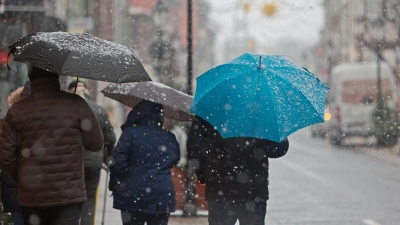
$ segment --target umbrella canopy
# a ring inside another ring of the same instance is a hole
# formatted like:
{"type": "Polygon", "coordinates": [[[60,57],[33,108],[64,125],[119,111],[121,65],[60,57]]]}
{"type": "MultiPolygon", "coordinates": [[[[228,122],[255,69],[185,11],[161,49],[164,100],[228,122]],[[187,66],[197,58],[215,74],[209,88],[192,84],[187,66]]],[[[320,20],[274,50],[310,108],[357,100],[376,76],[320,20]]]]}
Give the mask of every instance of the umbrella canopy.
{"type": "Polygon", "coordinates": [[[213,68],[197,78],[197,88],[190,111],[206,120],[214,126],[224,138],[235,137],[249,137],[260,138],[280,142],[293,132],[312,124],[323,122],[324,105],[327,94],[328,87],[307,70],[302,68],[286,57],[277,55],[259,55],[246,53],[227,63],[213,68]]]}
{"type": "Polygon", "coordinates": [[[170,118],[177,120],[184,121],[189,121],[192,119],[193,115],[189,113],[189,108],[193,100],[193,97],[170,87],[160,83],[150,82],[141,82],[137,83],[115,84],[110,85],[101,91],[105,96],[113,99],[133,108],[140,102],[144,99],[157,103],[162,104],[164,111],[164,116],[170,118]]]}
{"type": "Polygon", "coordinates": [[[64,32],[37,32],[22,38],[9,46],[10,52],[14,56],[14,60],[25,63],[60,75],[71,76],[90,79],[117,83],[121,83],[143,81],[151,81],[151,79],[132,50],[125,46],[98,38],[88,34],[76,34],[64,32]]]}

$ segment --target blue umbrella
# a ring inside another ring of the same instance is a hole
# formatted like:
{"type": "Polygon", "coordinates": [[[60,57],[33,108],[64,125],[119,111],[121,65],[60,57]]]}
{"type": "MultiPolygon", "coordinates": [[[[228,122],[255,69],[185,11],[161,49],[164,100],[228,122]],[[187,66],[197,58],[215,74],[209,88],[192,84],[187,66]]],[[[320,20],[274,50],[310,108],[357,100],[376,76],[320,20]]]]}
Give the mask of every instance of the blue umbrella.
{"type": "Polygon", "coordinates": [[[237,137],[249,137],[260,138],[280,142],[292,133],[300,129],[313,124],[324,122],[324,105],[327,94],[329,88],[315,76],[307,70],[297,65],[287,57],[276,55],[263,55],[246,53],[231,61],[209,70],[197,78],[196,91],[190,112],[203,118],[215,127],[224,138],[237,137]]]}

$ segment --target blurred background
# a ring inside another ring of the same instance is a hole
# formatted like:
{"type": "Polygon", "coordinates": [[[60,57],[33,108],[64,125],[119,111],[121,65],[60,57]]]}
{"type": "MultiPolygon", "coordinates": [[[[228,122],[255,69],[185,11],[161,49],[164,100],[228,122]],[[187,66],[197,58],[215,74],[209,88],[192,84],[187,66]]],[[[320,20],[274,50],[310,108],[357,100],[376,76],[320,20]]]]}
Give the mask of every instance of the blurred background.
{"type": "MultiPolygon", "coordinates": [[[[398,143],[399,94],[400,36],[400,1],[395,0],[208,0],[0,0],[0,107],[2,111],[0,116],[4,116],[7,110],[7,96],[27,80],[26,66],[12,61],[7,69],[8,46],[19,38],[31,33],[41,31],[62,31],[92,34],[101,38],[126,45],[135,52],[154,81],[160,82],[187,93],[191,83],[195,91],[195,78],[214,66],[231,60],[245,52],[268,54],[284,54],[301,66],[306,68],[330,87],[325,110],[325,122],[306,129],[292,139],[298,154],[306,155],[310,152],[327,160],[336,159],[353,159],[354,153],[348,153],[349,149],[377,148],[386,158],[397,158],[400,147],[398,143]],[[188,78],[188,1],[192,2],[192,15],[193,79],[188,78]],[[383,147],[390,152],[388,157],[381,151],[383,147]]],[[[355,157],[353,161],[340,161],[347,170],[338,170],[338,174],[344,175],[350,171],[360,171],[357,175],[361,180],[353,184],[355,174],[337,182],[327,181],[336,177],[329,173],[339,167],[313,163],[312,169],[328,167],[332,170],[315,172],[301,166],[310,162],[306,158],[303,165],[291,162],[301,162],[302,156],[292,154],[288,160],[276,166],[280,178],[284,177],[290,169],[302,172],[305,178],[297,184],[309,179],[313,180],[329,193],[328,183],[339,192],[334,193],[348,199],[355,215],[363,215],[356,219],[350,216],[344,221],[329,219],[334,224],[398,224],[399,217],[385,218],[385,210],[400,210],[396,198],[387,197],[400,191],[397,187],[400,182],[394,175],[400,171],[398,166],[383,165],[369,158],[355,157]],[[361,174],[362,170],[354,165],[354,160],[358,162],[369,162],[372,166],[364,169],[376,177],[385,174],[389,177],[382,182],[392,188],[387,196],[374,199],[381,204],[389,202],[386,209],[369,208],[361,212],[354,209],[361,205],[375,202],[359,196],[371,196],[388,186],[376,186],[379,182],[361,174]],[[348,185],[360,191],[356,193],[333,186],[348,181],[348,185]],[[374,221],[363,214],[377,213],[374,221]],[[361,187],[366,180],[371,182],[361,187]],[[376,171],[372,168],[386,168],[376,171]]],[[[109,84],[86,79],[92,99],[107,109],[116,132],[121,133],[119,128],[130,109],[105,97],[99,92],[109,84]]],[[[322,219],[343,213],[326,213],[342,204],[332,205],[336,198],[329,199],[322,193],[318,199],[318,191],[310,188],[310,196],[295,196],[310,204],[318,202],[326,206],[319,209],[324,217],[318,222],[301,224],[325,224],[322,219]]],[[[283,190],[289,191],[287,185],[292,182],[288,175],[286,181],[276,181],[276,196],[284,198],[283,190]]],[[[183,171],[174,182],[180,184],[177,204],[184,205],[183,171]]],[[[276,216],[276,222],[281,217],[286,218],[278,203],[272,210],[276,216]]],[[[73,78],[61,77],[61,82],[63,90],[73,78]]],[[[197,209],[206,209],[206,203],[199,199],[197,209]]],[[[294,224],[289,222],[282,219],[280,224],[294,224]]],[[[272,175],[272,184],[278,176],[272,175]]],[[[286,203],[291,204],[288,198],[286,203]]]]}

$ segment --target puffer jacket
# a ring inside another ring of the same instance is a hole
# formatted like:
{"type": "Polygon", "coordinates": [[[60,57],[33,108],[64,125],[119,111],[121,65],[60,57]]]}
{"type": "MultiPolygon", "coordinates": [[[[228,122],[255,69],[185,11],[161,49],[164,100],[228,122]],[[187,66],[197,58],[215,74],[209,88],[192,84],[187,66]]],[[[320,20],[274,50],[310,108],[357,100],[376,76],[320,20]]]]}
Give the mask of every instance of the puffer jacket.
{"type": "Polygon", "coordinates": [[[113,160],[110,166],[110,178],[109,189],[113,191],[114,201],[114,208],[127,211],[140,212],[152,214],[161,213],[167,213],[175,211],[175,192],[171,177],[170,169],[177,164],[180,158],[180,149],[174,134],[162,128],[161,105],[147,101],[143,101],[132,109],[128,116],[127,121],[122,127],[123,132],[113,153],[113,160]]]}
{"type": "Polygon", "coordinates": [[[250,201],[265,201],[269,199],[268,182],[268,173],[269,165],[268,158],[277,158],[287,154],[289,143],[287,139],[279,143],[263,139],[244,137],[238,137],[223,139],[216,129],[201,117],[195,116],[188,136],[187,147],[189,159],[194,162],[196,174],[200,182],[206,184],[205,197],[208,200],[226,200],[246,203],[250,201]]]}
{"type": "Polygon", "coordinates": [[[0,134],[0,169],[4,172],[18,185],[21,205],[29,207],[45,207],[82,202],[86,200],[83,168],[82,145],[89,151],[100,151],[103,147],[103,135],[94,114],[86,102],[79,96],[61,91],[58,79],[49,77],[47,78],[39,78],[31,81],[31,95],[21,100],[11,107],[5,117],[0,134]]]}
{"type": "MultiPolygon", "coordinates": [[[[1,172],[0,174],[1,192],[1,200],[4,212],[21,212],[23,207],[18,203],[19,201],[18,187],[5,173],[1,172]]],[[[19,88],[10,95],[8,99],[8,104],[13,105],[24,97],[29,96],[30,92],[30,83],[31,82],[27,81],[23,88],[19,88]]],[[[1,128],[4,118],[0,118],[0,127],[1,128]]]]}
{"type": "MultiPolygon", "coordinates": [[[[4,212],[20,212],[23,210],[22,209],[18,202],[19,202],[18,186],[4,173],[2,172],[0,173],[1,193],[1,200],[4,212]]],[[[0,120],[0,128],[3,121],[3,117],[0,120]]]]}
{"type": "Polygon", "coordinates": [[[108,115],[105,109],[92,101],[86,99],[86,101],[92,110],[99,124],[103,134],[104,138],[104,148],[102,151],[96,152],[89,151],[85,149],[83,151],[84,166],[92,168],[101,168],[103,163],[107,157],[112,155],[112,152],[116,141],[116,137],[111,124],[109,120],[108,115]]]}

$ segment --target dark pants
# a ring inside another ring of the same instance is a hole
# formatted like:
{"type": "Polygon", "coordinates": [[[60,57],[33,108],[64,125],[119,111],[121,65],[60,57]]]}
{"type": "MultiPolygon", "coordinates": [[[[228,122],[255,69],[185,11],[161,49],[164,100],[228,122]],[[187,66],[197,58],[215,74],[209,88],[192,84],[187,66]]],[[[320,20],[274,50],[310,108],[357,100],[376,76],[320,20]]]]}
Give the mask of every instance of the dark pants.
{"type": "Polygon", "coordinates": [[[208,210],[209,214],[208,218],[209,222],[209,225],[234,225],[238,219],[240,224],[241,225],[265,225],[265,219],[267,204],[264,200],[258,203],[253,202],[253,201],[245,203],[221,202],[214,201],[210,200],[208,203],[208,210]]]}
{"type": "Polygon", "coordinates": [[[85,187],[86,191],[87,199],[83,204],[81,216],[81,225],[93,225],[94,223],[95,218],[96,202],[96,193],[99,183],[101,168],[94,168],[86,167],[84,168],[85,180],[85,187]]]}
{"type": "Polygon", "coordinates": [[[13,223],[13,225],[24,225],[24,223],[23,219],[22,212],[11,212],[12,219],[13,223]]]}
{"type": "Polygon", "coordinates": [[[79,221],[82,208],[82,203],[76,203],[72,204],[59,206],[45,207],[22,207],[22,213],[25,225],[79,225],[79,221]]]}
{"type": "Polygon", "coordinates": [[[134,212],[121,211],[122,221],[123,221],[123,225],[145,225],[145,221],[147,225],[168,225],[169,213],[161,214],[148,214],[144,213],[134,212]]]}

